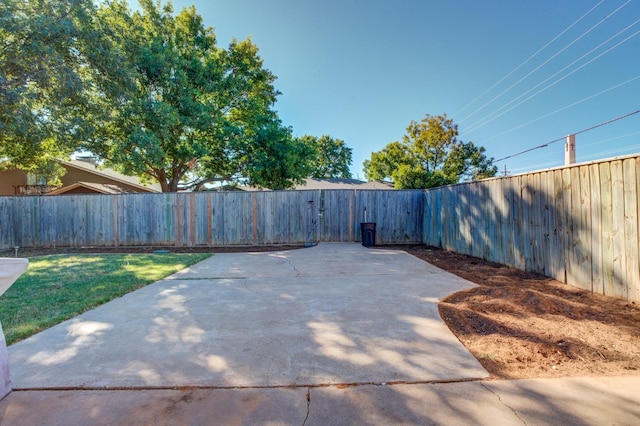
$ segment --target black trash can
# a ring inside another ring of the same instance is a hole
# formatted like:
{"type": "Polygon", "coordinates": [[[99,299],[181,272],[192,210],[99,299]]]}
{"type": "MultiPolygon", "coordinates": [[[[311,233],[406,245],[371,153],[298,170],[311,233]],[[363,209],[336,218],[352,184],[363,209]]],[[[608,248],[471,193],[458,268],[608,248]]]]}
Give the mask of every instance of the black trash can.
{"type": "Polygon", "coordinates": [[[370,247],[375,246],[376,236],[376,223],[372,222],[362,222],[361,225],[362,245],[366,247],[370,247]]]}

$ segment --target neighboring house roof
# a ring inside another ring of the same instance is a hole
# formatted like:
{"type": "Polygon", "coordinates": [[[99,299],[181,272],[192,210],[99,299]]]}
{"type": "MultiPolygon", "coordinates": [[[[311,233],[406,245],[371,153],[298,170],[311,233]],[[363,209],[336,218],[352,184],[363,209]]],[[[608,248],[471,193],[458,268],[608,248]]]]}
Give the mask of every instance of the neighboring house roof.
{"type": "Polygon", "coordinates": [[[127,191],[119,186],[110,184],[104,184],[88,182],[75,182],[73,184],[61,187],[51,191],[47,192],[47,195],[59,195],[69,193],[85,193],[108,194],[116,194],[129,193],[132,191],[127,191]]]}
{"type": "MultiPolygon", "coordinates": [[[[60,160],[60,162],[63,166],[70,167],[85,171],[113,181],[116,187],[118,183],[122,183],[144,192],[163,192],[159,183],[146,185],[141,183],[137,177],[129,176],[124,175],[110,168],[98,168],[94,165],[86,161],[74,160],[67,160],[69,161],[60,160]]],[[[117,193],[127,192],[123,190],[117,193]]],[[[87,183],[85,180],[83,183],[87,183]]]]}
{"type": "Polygon", "coordinates": [[[305,183],[300,185],[295,185],[293,189],[298,190],[337,189],[365,189],[388,190],[394,189],[393,185],[385,182],[373,181],[366,182],[355,179],[327,178],[324,179],[311,178],[305,179],[305,183]]]}

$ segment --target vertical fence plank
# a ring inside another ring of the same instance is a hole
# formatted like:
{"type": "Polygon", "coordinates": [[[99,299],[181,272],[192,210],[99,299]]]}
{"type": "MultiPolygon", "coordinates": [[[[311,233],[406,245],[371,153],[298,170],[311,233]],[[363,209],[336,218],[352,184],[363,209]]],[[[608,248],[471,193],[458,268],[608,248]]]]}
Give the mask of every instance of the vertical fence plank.
{"type": "Polygon", "coordinates": [[[523,230],[524,226],[523,215],[523,205],[522,201],[523,197],[522,186],[522,177],[518,176],[512,177],[512,183],[513,197],[511,201],[514,214],[512,219],[514,255],[514,265],[517,269],[526,270],[526,265],[524,251],[524,246],[526,243],[523,230]]]}
{"type": "Polygon", "coordinates": [[[601,199],[602,237],[603,279],[603,294],[613,296],[614,294],[614,270],[613,266],[614,262],[613,243],[613,216],[612,193],[611,168],[609,163],[600,163],[601,199]]]}
{"type": "Polygon", "coordinates": [[[640,217],[640,156],[561,168],[553,170],[419,191],[335,190],[162,194],[74,195],[31,197],[0,197],[0,249],[7,250],[16,245],[23,247],[160,245],[176,246],[308,243],[312,241],[361,241],[360,226],[367,208],[367,221],[377,222],[377,244],[423,243],[542,273],[563,281],[609,295],[636,300],[640,298],[640,268],[638,255],[640,217]]]}
{"type": "Polygon", "coordinates": [[[622,160],[611,161],[612,202],[613,216],[613,225],[612,229],[613,243],[613,252],[614,296],[626,299],[628,294],[627,288],[624,281],[626,276],[625,237],[624,196],[624,179],[623,175],[622,160]]]}
{"type": "Polygon", "coordinates": [[[571,169],[567,168],[562,169],[562,177],[564,188],[564,194],[562,211],[563,219],[563,226],[564,232],[563,239],[565,266],[565,282],[572,285],[575,281],[573,275],[575,267],[575,257],[573,249],[574,245],[574,237],[573,233],[575,216],[572,205],[573,201],[576,197],[576,192],[573,188],[573,185],[571,169]]]}
{"type": "Polygon", "coordinates": [[[581,281],[580,266],[581,251],[580,230],[582,226],[580,212],[580,176],[578,167],[567,169],[569,176],[567,183],[570,194],[570,206],[567,210],[569,224],[568,228],[569,230],[568,235],[569,239],[568,244],[568,254],[567,283],[579,286],[581,281]]]}
{"type": "Polygon", "coordinates": [[[638,202],[637,181],[638,165],[635,158],[623,160],[624,200],[624,223],[625,257],[626,272],[623,286],[627,289],[626,300],[637,300],[638,298],[636,291],[640,284],[640,270],[638,246],[638,202]]]}
{"type": "MultiPolygon", "coordinates": [[[[636,248],[636,253],[638,258],[640,258],[640,170],[637,169],[640,168],[640,157],[635,157],[636,165],[636,207],[638,214],[636,218],[636,229],[638,237],[636,248]]],[[[636,276],[636,285],[635,289],[630,289],[630,295],[629,299],[640,303],[640,277],[636,276]],[[632,300],[631,295],[635,294],[635,296],[632,300]]],[[[636,274],[640,275],[640,267],[636,274]]]]}
{"type": "Polygon", "coordinates": [[[587,166],[574,167],[579,171],[580,190],[579,203],[578,207],[580,219],[580,225],[579,229],[573,231],[578,233],[579,246],[578,259],[578,281],[576,285],[587,290],[592,291],[592,286],[591,265],[592,261],[591,252],[591,231],[591,216],[590,211],[591,207],[591,203],[590,199],[592,190],[590,180],[589,171],[587,166]]]}
{"type": "Polygon", "coordinates": [[[553,273],[552,277],[561,282],[566,283],[566,263],[565,258],[566,254],[564,240],[565,242],[564,216],[563,212],[564,204],[564,187],[562,170],[553,170],[553,202],[552,206],[553,212],[552,216],[553,220],[553,227],[552,240],[550,246],[550,253],[553,273]]]}
{"type": "Polygon", "coordinates": [[[592,291],[599,294],[603,294],[603,258],[602,235],[602,207],[600,169],[598,165],[591,165],[589,168],[591,187],[590,209],[591,213],[591,259],[592,291]]]}
{"type": "Polygon", "coordinates": [[[522,239],[522,243],[524,266],[524,271],[533,271],[534,258],[535,234],[533,213],[534,211],[534,194],[535,190],[533,184],[533,175],[524,175],[520,177],[521,181],[521,198],[522,202],[521,209],[522,239]]]}
{"type": "Polygon", "coordinates": [[[538,272],[547,276],[551,276],[549,264],[550,262],[551,241],[553,230],[553,214],[552,210],[553,194],[553,172],[546,172],[542,174],[540,195],[541,195],[542,232],[542,247],[541,254],[542,258],[539,266],[541,268],[538,272]]]}

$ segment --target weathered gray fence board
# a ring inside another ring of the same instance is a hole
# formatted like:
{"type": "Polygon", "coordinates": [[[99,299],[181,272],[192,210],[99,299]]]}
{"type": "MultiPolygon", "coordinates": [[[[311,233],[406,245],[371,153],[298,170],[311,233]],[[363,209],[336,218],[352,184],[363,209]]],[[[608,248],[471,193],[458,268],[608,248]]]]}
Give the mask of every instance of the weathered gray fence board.
{"type": "Polygon", "coordinates": [[[629,157],[529,174],[426,190],[424,204],[424,243],[547,275],[566,283],[599,293],[636,301],[640,300],[640,262],[639,258],[640,232],[640,157],[629,157]],[[488,242],[489,249],[478,250],[488,242]]]}
{"type": "Polygon", "coordinates": [[[368,220],[377,222],[377,243],[421,243],[423,232],[423,192],[419,190],[409,191],[393,191],[317,190],[313,191],[285,191],[149,194],[0,197],[0,247],[5,250],[17,245],[24,247],[83,246],[202,246],[310,243],[320,241],[361,241],[360,224],[364,219],[364,207],[368,208],[368,220]]]}
{"type": "Polygon", "coordinates": [[[515,176],[437,188],[424,191],[326,190],[159,194],[91,195],[0,197],[0,249],[7,251],[15,247],[92,246],[131,246],[135,245],[194,246],[297,244],[325,241],[361,241],[360,222],[366,220],[377,223],[377,244],[423,243],[544,274],[564,282],[600,293],[640,301],[640,264],[638,247],[640,243],[640,157],[636,156],[515,176]]]}

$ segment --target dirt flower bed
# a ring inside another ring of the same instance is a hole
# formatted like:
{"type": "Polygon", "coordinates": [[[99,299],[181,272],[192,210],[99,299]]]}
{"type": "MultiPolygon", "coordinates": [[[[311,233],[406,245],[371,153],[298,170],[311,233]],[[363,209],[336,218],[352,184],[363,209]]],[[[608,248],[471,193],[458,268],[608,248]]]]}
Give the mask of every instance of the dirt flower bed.
{"type": "Polygon", "coordinates": [[[453,332],[495,379],[640,374],[640,310],[637,304],[588,292],[537,274],[527,273],[479,259],[423,246],[393,246],[479,285],[472,289],[454,294],[443,300],[439,306],[440,315],[453,332]]]}

